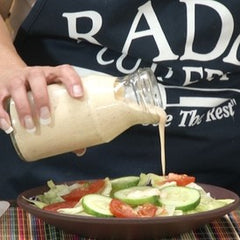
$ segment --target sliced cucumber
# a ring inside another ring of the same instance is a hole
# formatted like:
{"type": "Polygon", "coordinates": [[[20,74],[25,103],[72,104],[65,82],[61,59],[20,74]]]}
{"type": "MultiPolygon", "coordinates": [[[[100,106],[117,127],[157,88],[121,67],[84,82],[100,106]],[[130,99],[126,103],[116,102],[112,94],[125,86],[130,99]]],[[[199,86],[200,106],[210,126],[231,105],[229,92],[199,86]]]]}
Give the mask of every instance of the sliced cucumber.
{"type": "Polygon", "coordinates": [[[110,210],[109,207],[112,198],[98,194],[87,194],[89,195],[85,195],[82,199],[82,205],[85,212],[91,215],[99,217],[112,217],[113,215],[110,210]]]}
{"type": "Polygon", "coordinates": [[[156,188],[154,188],[150,186],[134,186],[136,187],[132,187],[125,189],[120,190],[114,193],[114,198],[116,198],[120,200],[133,206],[142,205],[140,204],[149,203],[158,204],[160,191],[156,188]]]}
{"type": "Polygon", "coordinates": [[[119,190],[135,186],[138,184],[140,177],[138,176],[125,176],[127,177],[122,177],[111,180],[112,188],[112,192],[115,192],[119,190]]]}
{"type": "Polygon", "coordinates": [[[188,211],[194,209],[198,206],[200,202],[201,196],[199,191],[195,189],[187,187],[175,186],[168,186],[170,187],[166,187],[161,190],[160,199],[159,198],[160,205],[170,206],[174,206],[176,210],[188,211]]]}

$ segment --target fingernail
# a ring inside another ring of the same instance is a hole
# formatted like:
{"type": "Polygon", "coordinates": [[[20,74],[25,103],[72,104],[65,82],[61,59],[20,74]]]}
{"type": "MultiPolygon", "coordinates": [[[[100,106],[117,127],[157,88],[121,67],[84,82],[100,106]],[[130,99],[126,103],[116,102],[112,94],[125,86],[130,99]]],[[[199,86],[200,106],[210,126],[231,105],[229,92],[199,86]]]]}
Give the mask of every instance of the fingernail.
{"type": "Polygon", "coordinates": [[[77,85],[74,85],[72,89],[73,93],[74,96],[77,97],[81,97],[83,94],[81,86],[77,85]]]}
{"type": "Polygon", "coordinates": [[[36,128],[33,121],[32,117],[29,115],[28,115],[24,117],[24,123],[26,130],[30,133],[34,133],[36,130],[36,128]]]}
{"type": "Polygon", "coordinates": [[[76,156],[80,157],[84,155],[86,153],[86,149],[84,149],[80,152],[75,152],[76,156]]]}
{"type": "Polygon", "coordinates": [[[39,118],[40,124],[45,125],[49,125],[51,122],[51,117],[49,109],[47,106],[43,106],[45,107],[41,107],[40,110],[40,120],[39,118]]]}
{"type": "Polygon", "coordinates": [[[3,118],[1,118],[0,121],[1,128],[4,132],[5,131],[6,134],[10,134],[13,130],[13,129],[9,123],[3,118]]]}

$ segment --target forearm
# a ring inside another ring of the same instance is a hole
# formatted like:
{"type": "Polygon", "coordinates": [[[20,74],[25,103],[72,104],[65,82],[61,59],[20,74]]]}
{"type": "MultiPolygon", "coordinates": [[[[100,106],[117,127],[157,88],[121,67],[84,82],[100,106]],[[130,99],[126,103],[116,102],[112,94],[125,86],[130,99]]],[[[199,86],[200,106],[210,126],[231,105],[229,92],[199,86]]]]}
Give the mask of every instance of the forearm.
{"type": "Polygon", "coordinates": [[[25,66],[25,64],[18,54],[12,42],[12,39],[10,34],[6,26],[2,17],[0,15],[0,69],[9,68],[7,67],[15,66],[15,69],[18,65],[20,67],[25,66]]]}
{"type": "Polygon", "coordinates": [[[1,14],[3,18],[6,19],[8,16],[13,0],[0,0],[0,16],[1,14]]]}

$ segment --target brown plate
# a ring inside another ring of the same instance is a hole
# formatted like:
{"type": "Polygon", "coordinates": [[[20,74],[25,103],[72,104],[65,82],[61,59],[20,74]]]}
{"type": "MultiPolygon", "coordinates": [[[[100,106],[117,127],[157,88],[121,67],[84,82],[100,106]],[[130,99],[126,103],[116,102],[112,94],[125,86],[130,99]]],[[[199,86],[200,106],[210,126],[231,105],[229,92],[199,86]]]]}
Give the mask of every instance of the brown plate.
{"type": "MultiPolygon", "coordinates": [[[[148,218],[130,218],[126,219],[118,218],[105,218],[81,216],[56,213],[43,210],[36,207],[24,199],[24,197],[29,198],[43,193],[48,190],[47,186],[39,187],[25,191],[19,195],[17,201],[18,205],[31,214],[43,220],[47,223],[53,225],[70,233],[77,233],[84,237],[103,239],[150,239],[171,236],[192,230],[223,216],[238,207],[239,203],[239,196],[233,192],[223,188],[205,184],[198,184],[200,185],[215,198],[227,198],[234,199],[234,202],[224,207],[217,209],[205,212],[188,215],[148,218]]],[[[73,182],[69,182],[71,185],[73,182]]]]}

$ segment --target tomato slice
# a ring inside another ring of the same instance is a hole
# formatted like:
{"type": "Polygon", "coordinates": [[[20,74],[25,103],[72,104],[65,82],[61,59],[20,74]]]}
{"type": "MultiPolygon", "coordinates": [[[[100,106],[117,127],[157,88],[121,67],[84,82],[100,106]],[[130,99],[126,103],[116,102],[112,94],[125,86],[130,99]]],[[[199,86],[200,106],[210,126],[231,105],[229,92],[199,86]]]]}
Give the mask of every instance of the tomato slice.
{"type": "Polygon", "coordinates": [[[110,210],[115,217],[123,218],[138,217],[138,215],[131,206],[117,199],[113,199],[110,203],[110,210]]]}
{"type": "Polygon", "coordinates": [[[96,193],[103,189],[104,185],[105,185],[105,181],[102,179],[98,179],[100,180],[92,181],[94,182],[85,183],[79,188],[73,190],[68,194],[62,196],[62,198],[66,201],[78,201],[84,196],[87,194],[96,193]]]}
{"type": "Polygon", "coordinates": [[[141,206],[139,208],[137,212],[138,215],[142,217],[154,217],[156,214],[158,208],[154,205],[150,203],[146,203],[141,206]]]}
{"type": "Polygon", "coordinates": [[[176,181],[177,185],[180,186],[184,186],[190,183],[195,182],[195,177],[191,176],[189,176],[186,174],[181,174],[169,173],[167,177],[167,181],[169,182],[174,181],[176,181]]]}
{"type": "Polygon", "coordinates": [[[44,207],[43,209],[46,210],[55,212],[59,209],[64,208],[72,208],[79,202],[77,201],[66,201],[62,202],[59,202],[50,204],[44,207]]]}
{"type": "Polygon", "coordinates": [[[90,183],[88,187],[88,189],[89,193],[95,193],[100,191],[104,188],[105,184],[105,181],[102,179],[98,180],[95,181],[90,183]]]}

